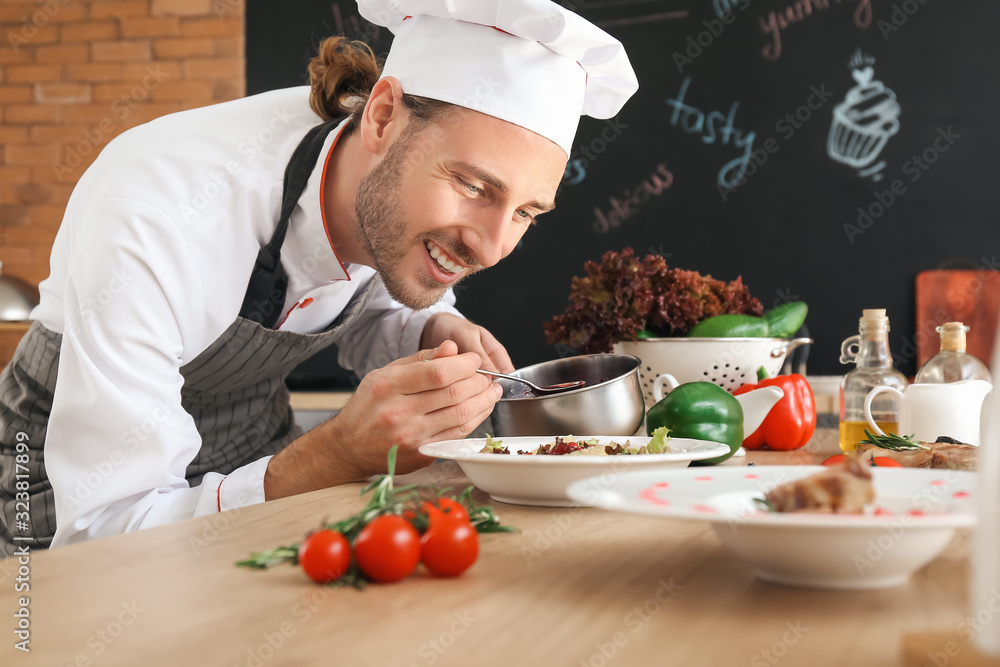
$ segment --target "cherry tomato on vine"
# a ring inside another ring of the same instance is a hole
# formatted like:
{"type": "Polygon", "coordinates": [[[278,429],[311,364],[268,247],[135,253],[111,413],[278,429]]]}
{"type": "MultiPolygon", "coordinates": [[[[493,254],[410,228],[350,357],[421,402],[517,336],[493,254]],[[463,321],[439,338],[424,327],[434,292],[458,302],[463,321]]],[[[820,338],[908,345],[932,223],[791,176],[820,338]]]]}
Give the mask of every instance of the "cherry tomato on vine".
{"type": "Polygon", "coordinates": [[[399,581],[411,574],[420,560],[420,536],[414,527],[403,517],[389,514],[380,516],[368,523],[357,535],[354,547],[358,567],[371,579],[378,582],[387,583],[399,581]]]}
{"type": "Polygon", "coordinates": [[[437,516],[441,515],[462,520],[468,522],[469,518],[468,513],[464,505],[460,502],[452,498],[446,496],[442,496],[433,501],[425,501],[421,506],[421,510],[432,520],[437,516]]]}
{"type": "Polygon", "coordinates": [[[427,530],[421,538],[421,561],[430,572],[437,576],[457,576],[466,570],[477,560],[479,549],[478,533],[468,520],[442,514],[432,520],[427,530]]]}
{"type": "Polygon", "coordinates": [[[868,462],[871,466],[878,467],[904,467],[899,462],[889,457],[876,456],[872,456],[868,462]]]}
{"type": "Polygon", "coordinates": [[[305,573],[313,580],[320,583],[328,583],[338,579],[346,573],[350,564],[350,547],[346,538],[339,532],[324,529],[313,533],[302,542],[298,551],[298,560],[305,573]]]}
{"type": "MultiPolygon", "coordinates": [[[[904,467],[899,462],[889,457],[877,456],[872,455],[867,459],[863,459],[863,462],[871,466],[878,467],[904,467]]],[[[821,465],[828,466],[840,465],[846,458],[847,454],[837,454],[823,461],[821,465]]]]}
{"type": "Polygon", "coordinates": [[[821,465],[828,466],[832,466],[841,464],[847,458],[846,454],[838,454],[830,457],[823,461],[821,465]]]}

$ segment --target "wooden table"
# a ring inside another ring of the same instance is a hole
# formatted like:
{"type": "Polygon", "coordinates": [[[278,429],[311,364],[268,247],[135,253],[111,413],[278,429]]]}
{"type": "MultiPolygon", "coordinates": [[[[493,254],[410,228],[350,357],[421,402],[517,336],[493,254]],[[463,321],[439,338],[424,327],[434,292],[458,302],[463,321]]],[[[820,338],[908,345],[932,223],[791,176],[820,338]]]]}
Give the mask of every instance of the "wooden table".
{"type": "MultiPolygon", "coordinates": [[[[11,631],[4,628],[0,659],[1,665],[206,665],[258,667],[265,665],[567,665],[675,665],[717,667],[733,665],[901,665],[904,634],[954,630],[966,618],[969,536],[961,532],[944,553],[901,587],[880,591],[834,592],[781,587],[756,581],[748,568],[724,548],[708,523],[624,515],[593,509],[559,509],[495,505],[503,522],[520,527],[521,534],[482,536],[480,561],[461,578],[435,579],[422,572],[396,585],[374,585],[363,591],[314,586],[296,569],[285,565],[268,571],[250,571],[232,565],[250,552],[296,541],[324,518],[339,519],[363,506],[358,485],[349,485],[142,531],[30,555],[30,656],[14,649],[11,631]]],[[[756,463],[813,463],[836,451],[836,432],[822,429],[804,451],[750,453],[756,463]]],[[[0,562],[0,615],[9,628],[20,593],[14,593],[17,564],[13,558],[0,562]]],[[[408,478],[463,486],[468,483],[453,463],[438,463],[408,478]]],[[[960,650],[971,655],[972,646],[962,641],[960,650]]]]}

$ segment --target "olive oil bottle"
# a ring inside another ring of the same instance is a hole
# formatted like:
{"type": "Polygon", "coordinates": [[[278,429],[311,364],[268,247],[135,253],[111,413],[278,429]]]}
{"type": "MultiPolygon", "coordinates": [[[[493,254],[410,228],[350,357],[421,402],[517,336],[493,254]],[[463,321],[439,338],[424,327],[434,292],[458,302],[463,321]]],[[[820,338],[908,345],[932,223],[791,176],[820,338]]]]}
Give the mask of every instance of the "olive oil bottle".
{"type": "MultiPolygon", "coordinates": [[[[840,360],[842,364],[856,363],[856,368],[847,373],[842,380],[840,390],[840,446],[843,451],[855,451],[860,440],[865,439],[864,430],[870,428],[865,420],[864,407],[865,399],[872,388],[880,385],[894,387],[902,391],[907,387],[907,381],[904,375],[892,368],[892,359],[888,343],[889,322],[885,309],[865,309],[859,323],[859,334],[843,341],[840,360]]],[[[898,402],[891,392],[882,392],[875,397],[871,406],[872,417],[885,433],[898,433],[898,402]]]]}

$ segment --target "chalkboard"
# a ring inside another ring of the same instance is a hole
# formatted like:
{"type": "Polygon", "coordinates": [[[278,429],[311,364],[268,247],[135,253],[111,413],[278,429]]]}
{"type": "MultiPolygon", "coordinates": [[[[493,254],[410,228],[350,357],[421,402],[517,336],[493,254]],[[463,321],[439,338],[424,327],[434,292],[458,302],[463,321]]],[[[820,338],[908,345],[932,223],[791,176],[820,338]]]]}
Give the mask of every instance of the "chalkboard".
{"type": "MultiPolygon", "coordinates": [[[[809,374],[840,374],[848,369],[838,363],[840,342],[855,333],[862,308],[887,308],[892,326],[890,341],[898,369],[911,376],[916,370],[916,331],[933,332],[933,323],[915,322],[914,281],[917,273],[949,262],[984,270],[998,269],[1000,134],[997,130],[1000,3],[975,1],[875,0],[606,0],[562,2],[624,42],[640,82],[640,90],[615,120],[582,119],[554,212],[543,216],[508,259],[457,287],[460,310],[498,335],[519,366],[554,358],[561,352],[544,341],[543,324],[566,307],[571,277],[583,274],[583,262],[625,247],[663,255],[669,264],[730,281],[739,275],[766,307],[791,299],[803,299],[812,307],[806,324],[816,342],[809,356],[809,374]]],[[[321,37],[340,32],[368,40],[384,53],[392,36],[359,20],[353,2],[251,3],[247,6],[248,92],[304,83],[304,65],[321,37]]]]}

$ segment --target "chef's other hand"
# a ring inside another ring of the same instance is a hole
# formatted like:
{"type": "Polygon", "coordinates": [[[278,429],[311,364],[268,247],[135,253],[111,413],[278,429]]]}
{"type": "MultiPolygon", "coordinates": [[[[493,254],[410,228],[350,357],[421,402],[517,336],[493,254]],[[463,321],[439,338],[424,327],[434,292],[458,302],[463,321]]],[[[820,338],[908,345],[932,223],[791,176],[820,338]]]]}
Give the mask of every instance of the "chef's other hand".
{"type": "Polygon", "coordinates": [[[385,472],[388,450],[398,444],[396,471],[402,475],[429,464],[434,460],[416,451],[421,444],[465,437],[488,417],[502,394],[500,386],[476,371],[483,362],[477,353],[459,353],[456,342],[446,341],[439,346],[393,362],[366,375],[349,401],[335,417],[302,436],[270,460],[265,475],[265,496],[268,500],[367,478],[385,472]]]}
{"type": "Polygon", "coordinates": [[[452,313],[440,312],[431,316],[426,323],[421,336],[420,347],[424,349],[437,347],[447,340],[456,342],[460,353],[475,352],[483,358],[482,369],[509,373],[515,369],[504,346],[486,329],[452,313]]]}

